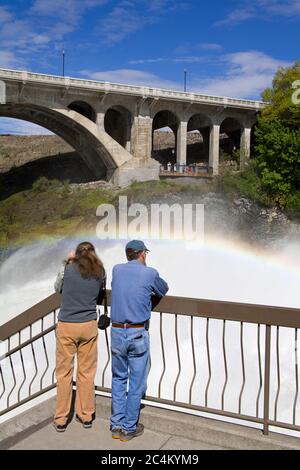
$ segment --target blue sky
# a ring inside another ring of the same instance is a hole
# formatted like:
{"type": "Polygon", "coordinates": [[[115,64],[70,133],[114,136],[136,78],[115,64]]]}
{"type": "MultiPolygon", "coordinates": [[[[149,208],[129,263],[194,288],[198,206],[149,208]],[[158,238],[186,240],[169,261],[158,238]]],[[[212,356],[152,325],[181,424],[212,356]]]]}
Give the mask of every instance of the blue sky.
{"type": "MultiPolygon", "coordinates": [[[[271,84],[273,75],[280,65],[286,66],[300,58],[299,48],[300,20],[300,0],[229,0],[225,1],[167,0],[0,0],[0,67],[26,70],[59,75],[62,71],[62,50],[65,50],[65,72],[68,76],[167,88],[183,89],[183,69],[187,69],[187,83],[189,91],[243,98],[259,98],[262,90],[271,84]]],[[[13,121],[1,118],[0,131],[9,130],[13,121]]],[[[24,122],[18,126],[26,133],[35,128],[24,122]]]]}

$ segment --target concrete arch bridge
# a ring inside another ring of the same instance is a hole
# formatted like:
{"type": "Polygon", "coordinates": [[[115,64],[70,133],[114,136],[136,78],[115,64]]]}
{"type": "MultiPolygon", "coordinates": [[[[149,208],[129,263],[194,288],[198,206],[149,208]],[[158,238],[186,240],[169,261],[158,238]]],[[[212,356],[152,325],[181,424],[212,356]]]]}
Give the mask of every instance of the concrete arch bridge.
{"type": "Polygon", "coordinates": [[[241,164],[245,163],[250,157],[251,131],[256,121],[256,116],[265,104],[259,101],[235,99],[144,87],[117,84],[4,69],[0,69],[0,116],[23,119],[43,126],[61,137],[77,151],[94,174],[96,179],[105,179],[121,186],[126,185],[133,181],[141,181],[159,178],[159,164],[153,157],[153,137],[156,130],[168,127],[175,133],[175,157],[178,164],[187,164],[187,134],[191,131],[201,131],[211,173],[217,175],[219,170],[220,134],[225,133],[240,148],[241,164]]]}

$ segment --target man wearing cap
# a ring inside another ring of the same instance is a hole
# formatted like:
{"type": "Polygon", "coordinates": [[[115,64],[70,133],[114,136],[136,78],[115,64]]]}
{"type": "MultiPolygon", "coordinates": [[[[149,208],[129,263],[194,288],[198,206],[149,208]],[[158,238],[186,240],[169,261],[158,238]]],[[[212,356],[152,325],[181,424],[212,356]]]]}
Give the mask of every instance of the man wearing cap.
{"type": "Polygon", "coordinates": [[[151,296],[155,294],[160,297],[164,296],[168,290],[168,286],[155,269],[146,266],[146,257],[149,250],[141,240],[132,240],[126,246],[127,263],[117,265],[113,268],[112,281],[111,322],[112,380],[112,401],[111,430],[113,438],[127,441],[142,434],[145,426],[138,422],[142,397],[145,393],[149,366],[149,336],[148,327],[151,314],[151,296]]]}

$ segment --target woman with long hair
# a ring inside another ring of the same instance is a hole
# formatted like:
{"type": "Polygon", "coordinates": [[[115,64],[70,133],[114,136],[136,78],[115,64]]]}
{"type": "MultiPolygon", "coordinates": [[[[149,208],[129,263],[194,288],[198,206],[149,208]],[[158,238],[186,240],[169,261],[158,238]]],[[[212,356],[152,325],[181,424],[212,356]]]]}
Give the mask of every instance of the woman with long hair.
{"type": "Polygon", "coordinates": [[[76,399],[75,403],[76,419],[86,428],[90,428],[95,410],[94,380],[97,366],[97,339],[98,335],[97,318],[97,299],[102,288],[105,275],[103,264],[97,255],[94,246],[89,242],[82,242],[77,247],[75,252],[71,252],[64,264],[63,268],[58,275],[55,284],[55,290],[62,294],[60,310],[56,330],[56,362],[57,396],[54,424],[56,431],[64,432],[66,428],[72,400],[72,390],[75,354],[77,357],[76,399]]]}

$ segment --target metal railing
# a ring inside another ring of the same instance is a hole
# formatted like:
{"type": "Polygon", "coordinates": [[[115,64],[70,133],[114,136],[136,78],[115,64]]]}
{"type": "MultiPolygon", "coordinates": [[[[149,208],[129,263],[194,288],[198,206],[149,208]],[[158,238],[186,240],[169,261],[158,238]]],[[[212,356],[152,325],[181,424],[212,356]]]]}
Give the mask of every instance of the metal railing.
{"type": "MultiPolygon", "coordinates": [[[[295,309],[167,296],[161,301],[152,314],[150,329],[151,345],[151,359],[146,400],[167,407],[171,405],[186,410],[191,410],[254,423],[263,429],[264,434],[268,434],[270,425],[300,432],[300,419],[299,412],[298,329],[300,325],[300,310],[295,309]]],[[[56,293],[0,327],[0,337],[2,349],[2,357],[0,363],[0,416],[41,395],[55,387],[55,326],[61,297],[56,293]]],[[[95,382],[97,392],[110,392],[111,373],[110,368],[110,340],[109,330],[99,331],[99,364],[95,382]]]]}
{"type": "Polygon", "coordinates": [[[171,164],[171,163],[164,165],[160,165],[160,175],[163,176],[190,176],[212,176],[212,170],[209,166],[208,162],[205,164],[200,165],[196,164],[192,164],[188,165],[184,164],[171,164]]]}

